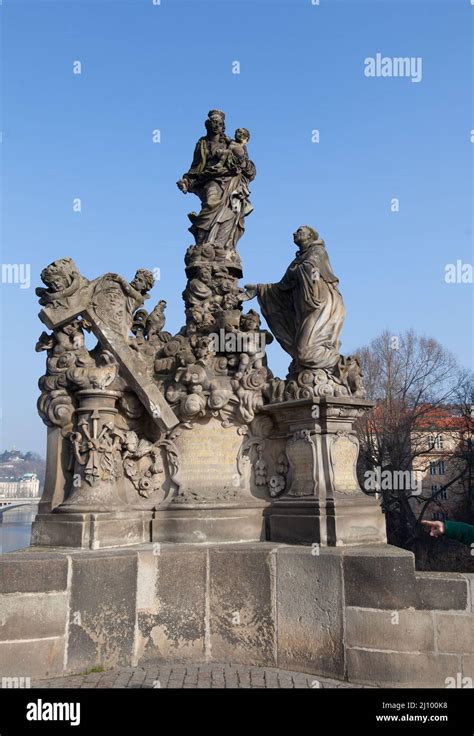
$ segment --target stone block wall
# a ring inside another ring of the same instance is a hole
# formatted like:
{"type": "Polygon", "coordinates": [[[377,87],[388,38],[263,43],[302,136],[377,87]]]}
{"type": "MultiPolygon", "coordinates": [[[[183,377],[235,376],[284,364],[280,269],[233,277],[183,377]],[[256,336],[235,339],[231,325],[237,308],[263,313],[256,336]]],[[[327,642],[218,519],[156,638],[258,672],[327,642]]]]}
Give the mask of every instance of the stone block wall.
{"type": "Polygon", "coordinates": [[[366,556],[362,550],[346,559],[346,592],[345,621],[346,675],[349,680],[365,684],[374,682],[382,686],[429,687],[445,687],[466,677],[472,678],[472,656],[474,652],[474,610],[473,606],[474,574],[416,572],[412,569],[413,561],[409,553],[391,547],[393,558],[366,556]]]}
{"type": "Polygon", "coordinates": [[[112,667],[137,664],[152,659],[164,662],[224,662],[281,667],[358,683],[394,687],[445,687],[451,682],[468,683],[474,676],[474,574],[415,573],[413,554],[385,545],[351,548],[300,547],[268,543],[220,545],[148,545],[120,550],[80,551],[32,549],[0,557],[0,676],[43,676],[82,671],[95,666],[112,667]]]}
{"type": "Polygon", "coordinates": [[[40,676],[45,673],[58,674],[64,671],[67,662],[66,655],[69,606],[68,573],[70,562],[66,556],[54,554],[32,555],[13,553],[0,557],[0,676],[40,676]]]}

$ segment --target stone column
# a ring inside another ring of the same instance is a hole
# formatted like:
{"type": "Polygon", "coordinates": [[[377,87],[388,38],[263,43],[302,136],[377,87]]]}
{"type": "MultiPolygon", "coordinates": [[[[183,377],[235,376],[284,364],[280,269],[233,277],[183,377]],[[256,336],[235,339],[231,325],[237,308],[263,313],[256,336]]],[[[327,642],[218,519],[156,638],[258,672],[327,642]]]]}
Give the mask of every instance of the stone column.
{"type": "Polygon", "coordinates": [[[116,403],[121,394],[116,391],[105,389],[83,389],[76,393],[78,406],[74,414],[74,430],[66,441],[70,444],[71,471],[64,495],[65,500],[50,513],[38,515],[32,527],[32,545],[49,546],[91,548],[126,546],[150,541],[151,511],[132,510],[127,504],[123,482],[123,470],[120,439],[115,430],[116,403]]]}
{"type": "Polygon", "coordinates": [[[373,403],[357,398],[328,398],[289,401],[268,405],[262,410],[272,416],[276,426],[275,435],[286,438],[285,451],[289,466],[285,491],[266,512],[267,538],[272,541],[296,544],[318,543],[323,546],[337,546],[386,542],[385,520],[377,500],[363,493],[358,483],[356,472],[359,444],[353,426],[358,416],[372,407],[373,403]]]}
{"type": "Polygon", "coordinates": [[[58,508],[58,512],[85,513],[97,511],[112,511],[123,505],[123,500],[119,496],[116,479],[122,476],[120,447],[115,430],[116,403],[121,394],[116,391],[104,389],[85,389],[77,392],[78,406],[75,412],[75,430],[70,436],[71,448],[74,458],[74,466],[71,486],[66,493],[66,499],[58,508]]]}

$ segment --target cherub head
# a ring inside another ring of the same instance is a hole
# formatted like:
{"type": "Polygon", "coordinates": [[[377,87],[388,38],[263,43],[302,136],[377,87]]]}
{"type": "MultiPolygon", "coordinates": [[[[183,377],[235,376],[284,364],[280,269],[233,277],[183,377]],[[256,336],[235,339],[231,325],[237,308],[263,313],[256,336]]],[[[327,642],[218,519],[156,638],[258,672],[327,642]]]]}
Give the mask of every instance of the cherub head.
{"type": "Polygon", "coordinates": [[[225,277],[220,280],[218,291],[222,295],[236,292],[235,283],[233,277],[225,277]]]}
{"type": "Polygon", "coordinates": [[[139,442],[138,435],[133,431],[126,431],[124,439],[124,445],[125,449],[132,453],[136,451],[138,447],[139,442]]]}
{"type": "Polygon", "coordinates": [[[241,329],[247,332],[259,330],[261,322],[258,313],[254,310],[249,310],[248,314],[242,314],[240,321],[241,329]]]}
{"type": "Polygon", "coordinates": [[[42,270],[40,277],[43,282],[49,288],[51,292],[61,292],[67,289],[73,283],[74,279],[79,277],[79,273],[75,264],[71,258],[67,257],[55,261],[42,270]]]}
{"type": "Polygon", "coordinates": [[[79,320],[73,320],[73,321],[62,326],[62,332],[67,335],[70,336],[74,335],[78,330],[78,328],[80,324],[79,320]]]}
{"type": "Polygon", "coordinates": [[[248,142],[250,138],[250,134],[247,128],[238,128],[235,132],[234,137],[235,141],[240,144],[244,145],[248,142]]]}
{"type": "Polygon", "coordinates": [[[238,308],[239,302],[239,293],[230,292],[225,294],[222,298],[222,308],[224,311],[229,310],[234,310],[238,308]]]}
{"type": "Polygon", "coordinates": [[[212,267],[209,265],[205,265],[200,267],[198,275],[198,279],[205,284],[209,286],[212,282],[212,267]]]}
{"type": "Polygon", "coordinates": [[[141,294],[144,295],[153,288],[155,281],[154,277],[152,272],[146,269],[140,268],[142,269],[138,269],[133,279],[130,283],[133,288],[141,294]]]}
{"type": "Polygon", "coordinates": [[[205,361],[207,359],[211,358],[215,354],[214,349],[214,344],[212,338],[209,336],[203,336],[198,339],[196,347],[194,349],[194,353],[197,359],[205,361]]]}

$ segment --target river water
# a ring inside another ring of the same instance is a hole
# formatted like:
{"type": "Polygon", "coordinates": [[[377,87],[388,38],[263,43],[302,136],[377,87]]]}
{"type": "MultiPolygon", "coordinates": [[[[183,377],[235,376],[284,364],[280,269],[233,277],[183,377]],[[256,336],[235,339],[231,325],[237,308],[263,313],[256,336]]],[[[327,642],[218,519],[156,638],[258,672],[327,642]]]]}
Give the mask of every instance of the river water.
{"type": "Polygon", "coordinates": [[[36,515],[38,507],[37,505],[29,505],[23,507],[7,510],[0,514],[0,554],[21,549],[28,547],[30,543],[31,525],[36,515]]]}

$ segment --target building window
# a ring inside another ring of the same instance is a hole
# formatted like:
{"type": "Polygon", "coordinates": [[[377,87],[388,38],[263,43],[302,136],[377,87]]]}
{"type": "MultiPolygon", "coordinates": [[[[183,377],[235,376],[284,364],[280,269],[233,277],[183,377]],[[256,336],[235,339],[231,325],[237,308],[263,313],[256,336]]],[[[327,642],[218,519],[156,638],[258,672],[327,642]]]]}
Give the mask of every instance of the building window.
{"type": "Polygon", "coordinates": [[[446,517],[446,516],[443,512],[437,511],[432,514],[432,519],[436,521],[444,521],[446,517]]]}
{"type": "Polygon", "coordinates": [[[438,484],[432,484],[431,487],[432,495],[437,497],[438,499],[443,500],[447,500],[448,498],[448,489],[444,487],[441,491],[442,486],[438,484]]]}
{"type": "Polygon", "coordinates": [[[429,470],[429,474],[432,475],[442,475],[446,474],[445,461],[439,460],[441,461],[434,462],[430,462],[429,470]]]}
{"type": "Polygon", "coordinates": [[[428,440],[428,449],[432,449],[441,450],[443,449],[443,438],[442,436],[438,434],[439,435],[429,435],[428,440]]]}

